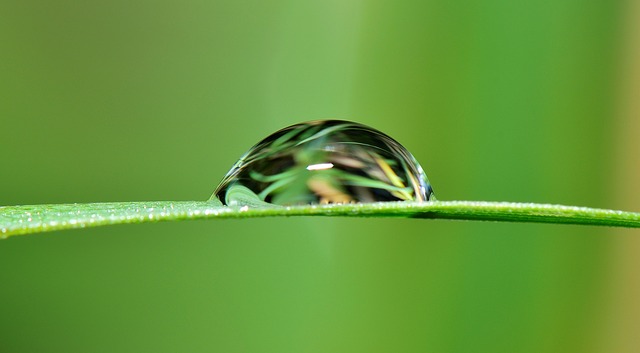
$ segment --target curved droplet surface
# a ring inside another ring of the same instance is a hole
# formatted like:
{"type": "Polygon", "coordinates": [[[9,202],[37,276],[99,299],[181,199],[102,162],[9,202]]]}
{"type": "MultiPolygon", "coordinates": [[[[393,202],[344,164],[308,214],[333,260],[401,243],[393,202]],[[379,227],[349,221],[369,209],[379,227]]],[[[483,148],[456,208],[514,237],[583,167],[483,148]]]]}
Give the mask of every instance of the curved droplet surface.
{"type": "Polygon", "coordinates": [[[435,199],[432,188],[422,168],[412,155],[399,143],[382,132],[361,124],[339,120],[323,120],[296,124],[280,130],[262,140],[243,155],[226,175],[211,197],[229,206],[299,205],[337,203],[362,203],[384,201],[426,201],[435,199]]]}

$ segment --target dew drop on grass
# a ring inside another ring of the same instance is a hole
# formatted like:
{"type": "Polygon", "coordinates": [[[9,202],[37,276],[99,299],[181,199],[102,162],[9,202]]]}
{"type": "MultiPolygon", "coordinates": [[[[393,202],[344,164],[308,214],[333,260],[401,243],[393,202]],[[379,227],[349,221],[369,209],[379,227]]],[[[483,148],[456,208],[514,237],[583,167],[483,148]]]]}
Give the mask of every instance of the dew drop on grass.
{"type": "Polygon", "coordinates": [[[226,175],[210,198],[214,201],[219,200],[225,205],[234,206],[300,205],[338,203],[363,203],[383,201],[427,201],[435,199],[432,188],[422,168],[411,154],[395,140],[380,131],[358,123],[338,120],[323,120],[296,124],[275,132],[255,145],[240,158],[226,175]]]}

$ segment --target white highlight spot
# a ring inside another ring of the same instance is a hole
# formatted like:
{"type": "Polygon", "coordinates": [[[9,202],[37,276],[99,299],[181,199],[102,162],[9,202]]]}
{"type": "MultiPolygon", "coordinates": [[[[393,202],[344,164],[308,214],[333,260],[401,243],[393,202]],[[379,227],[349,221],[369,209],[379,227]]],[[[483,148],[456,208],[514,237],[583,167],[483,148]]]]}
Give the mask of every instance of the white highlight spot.
{"type": "Polygon", "coordinates": [[[314,164],[307,166],[307,168],[306,169],[310,171],[317,170],[324,170],[333,168],[335,166],[331,163],[320,163],[318,164],[314,164]]]}

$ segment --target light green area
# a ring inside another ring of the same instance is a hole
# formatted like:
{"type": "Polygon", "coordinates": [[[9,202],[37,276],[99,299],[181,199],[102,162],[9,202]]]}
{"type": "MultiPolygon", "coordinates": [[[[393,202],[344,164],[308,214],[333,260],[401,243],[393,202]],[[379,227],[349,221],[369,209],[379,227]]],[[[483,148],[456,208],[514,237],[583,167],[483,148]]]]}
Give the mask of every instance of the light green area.
{"type": "MultiPolygon", "coordinates": [[[[197,1],[163,2],[140,0],[97,1],[0,1],[0,205],[16,205],[168,200],[205,200],[235,161],[254,143],[279,128],[305,120],[337,118],[357,121],[385,132],[407,147],[423,166],[440,200],[489,200],[551,203],[620,209],[610,195],[614,149],[614,102],[623,3],[609,0],[505,1],[337,1],[197,1]]],[[[549,352],[594,352],[609,315],[611,245],[617,236],[638,236],[638,229],[612,236],[607,228],[569,226],[363,218],[297,217],[165,223],[97,228],[12,238],[0,243],[0,351],[5,352],[549,352]]]]}

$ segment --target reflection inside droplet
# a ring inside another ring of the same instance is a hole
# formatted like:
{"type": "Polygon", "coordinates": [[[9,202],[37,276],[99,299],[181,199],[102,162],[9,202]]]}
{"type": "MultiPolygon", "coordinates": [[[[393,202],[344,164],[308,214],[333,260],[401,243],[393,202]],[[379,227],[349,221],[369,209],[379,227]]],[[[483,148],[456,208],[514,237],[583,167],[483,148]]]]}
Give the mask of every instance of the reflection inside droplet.
{"type": "Polygon", "coordinates": [[[337,120],[324,120],[296,124],[278,131],[261,141],[244,154],[223,179],[211,198],[230,206],[252,206],[375,202],[382,201],[426,201],[435,199],[431,186],[422,168],[411,154],[400,144],[378,130],[356,123],[337,120]]]}
{"type": "Polygon", "coordinates": [[[321,163],[317,164],[308,165],[306,169],[310,171],[315,170],[324,170],[328,169],[333,168],[334,165],[331,163],[321,163]]]}

